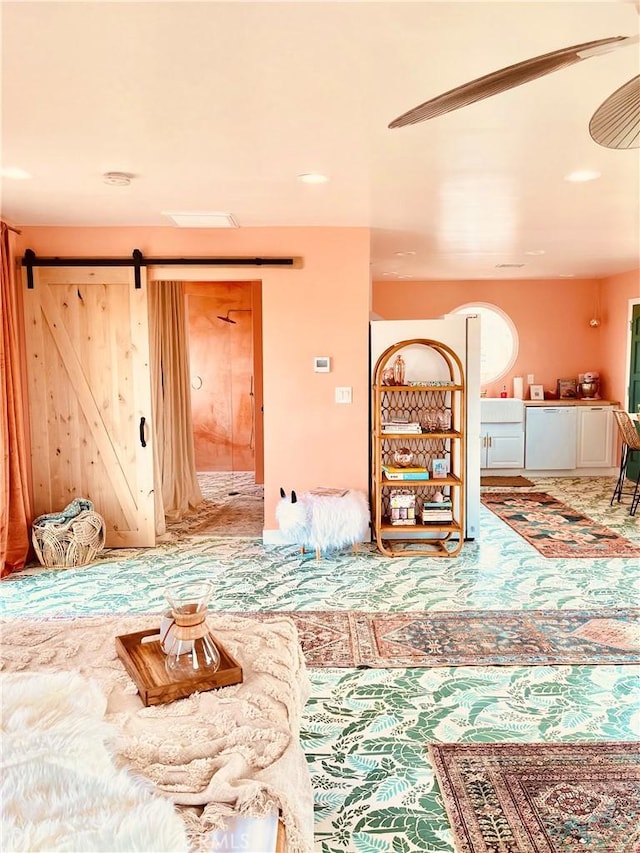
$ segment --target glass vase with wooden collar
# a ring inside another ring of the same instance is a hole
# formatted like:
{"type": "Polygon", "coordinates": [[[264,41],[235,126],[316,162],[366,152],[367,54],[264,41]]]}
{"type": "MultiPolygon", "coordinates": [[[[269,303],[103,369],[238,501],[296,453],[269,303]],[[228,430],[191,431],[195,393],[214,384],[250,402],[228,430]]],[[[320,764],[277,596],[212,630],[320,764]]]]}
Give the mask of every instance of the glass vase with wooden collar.
{"type": "Polygon", "coordinates": [[[161,628],[161,644],[166,654],[165,667],[169,675],[177,680],[216,673],[221,663],[220,654],[207,624],[208,605],[214,590],[213,585],[208,582],[184,582],[167,587],[164,593],[171,608],[170,613],[165,614],[161,628]]]}

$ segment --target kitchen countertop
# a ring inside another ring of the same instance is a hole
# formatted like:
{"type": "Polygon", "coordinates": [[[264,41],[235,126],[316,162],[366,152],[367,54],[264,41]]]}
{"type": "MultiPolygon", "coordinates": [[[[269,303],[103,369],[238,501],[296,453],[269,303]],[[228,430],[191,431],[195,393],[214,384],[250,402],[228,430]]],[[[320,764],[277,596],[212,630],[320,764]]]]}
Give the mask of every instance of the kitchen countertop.
{"type": "Polygon", "coordinates": [[[621,406],[618,401],[599,399],[585,399],[572,398],[568,399],[562,399],[538,401],[524,400],[523,403],[525,407],[542,407],[587,406],[621,406]]]}

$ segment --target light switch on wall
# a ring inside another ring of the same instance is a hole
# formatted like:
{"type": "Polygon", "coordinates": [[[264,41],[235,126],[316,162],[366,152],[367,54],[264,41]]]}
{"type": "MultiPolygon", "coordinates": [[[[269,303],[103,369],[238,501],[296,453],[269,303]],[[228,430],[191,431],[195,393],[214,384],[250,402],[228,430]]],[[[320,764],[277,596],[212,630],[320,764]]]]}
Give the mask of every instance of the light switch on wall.
{"type": "Polygon", "coordinates": [[[528,374],[527,377],[527,383],[530,385],[534,384],[534,374],[528,374]]]}
{"type": "Polygon", "coordinates": [[[335,403],[352,403],[352,387],[335,387],[335,403]]]}

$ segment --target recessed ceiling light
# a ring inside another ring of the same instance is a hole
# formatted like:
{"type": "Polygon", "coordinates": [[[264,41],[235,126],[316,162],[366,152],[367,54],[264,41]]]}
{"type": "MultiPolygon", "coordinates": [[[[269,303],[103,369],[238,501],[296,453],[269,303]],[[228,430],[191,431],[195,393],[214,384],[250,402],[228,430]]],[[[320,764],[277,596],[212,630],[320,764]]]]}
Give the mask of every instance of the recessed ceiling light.
{"type": "Polygon", "coordinates": [[[586,182],[598,179],[601,175],[600,172],[593,170],[576,170],[564,176],[564,180],[571,182],[586,182]]]}
{"type": "Polygon", "coordinates": [[[103,175],[103,182],[108,185],[113,186],[126,186],[130,185],[132,176],[129,174],[122,172],[108,172],[103,175]]]}
{"type": "Polygon", "coordinates": [[[411,279],[414,277],[411,275],[405,274],[397,276],[400,279],[411,279]]]}
{"type": "Polygon", "coordinates": [[[522,263],[500,263],[495,265],[497,269],[517,269],[522,268],[526,265],[522,263]]]}
{"type": "Polygon", "coordinates": [[[525,255],[532,256],[541,256],[545,254],[547,252],[543,249],[536,249],[534,250],[528,250],[524,252],[525,255]]]}
{"type": "Polygon", "coordinates": [[[178,227],[191,228],[238,228],[239,226],[232,214],[225,212],[163,212],[163,215],[171,219],[178,227]]]}
{"type": "Polygon", "coordinates": [[[575,277],[575,274],[571,273],[562,273],[557,276],[560,278],[570,278],[575,277]]]}
{"type": "Polygon", "coordinates": [[[395,257],[400,257],[415,256],[416,252],[414,251],[399,251],[394,253],[395,257]]]}
{"type": "Polygon", "coordinates": [[[32,177],[30,173],[23,169],[16,167],[3,167],[0,171],[3,178],[14,180],[24,180],[29,179],[32,177]]]}
{"type": "Polygon", "coordinates": [[[316,184],[326,183],[329,180],[327,176],[317,173],[304,173],[297,176],[300,181],[305,183],[316,184]]]}

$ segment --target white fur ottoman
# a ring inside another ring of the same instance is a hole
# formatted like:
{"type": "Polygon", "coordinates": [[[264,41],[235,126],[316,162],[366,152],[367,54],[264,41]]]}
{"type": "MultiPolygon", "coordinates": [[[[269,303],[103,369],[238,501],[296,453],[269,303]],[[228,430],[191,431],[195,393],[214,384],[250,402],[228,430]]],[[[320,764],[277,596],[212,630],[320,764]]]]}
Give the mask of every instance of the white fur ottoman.
{"type": "Polygon", "coordinates": [[[297,496],[294,490],[289,497],[281,487],[281,499],[276,508],[276,518],[281,532],[287,541],[300,545],[303,553],[307,549],[316,551],[316,559],[320,559],[323,551],[338,550],[351,545],[355,553],[358,543],[369,538],[370,512],[368,502],[364,494],[355,490],[315,489],[297,496]]]}

